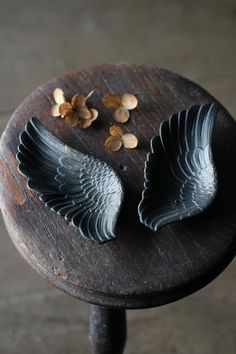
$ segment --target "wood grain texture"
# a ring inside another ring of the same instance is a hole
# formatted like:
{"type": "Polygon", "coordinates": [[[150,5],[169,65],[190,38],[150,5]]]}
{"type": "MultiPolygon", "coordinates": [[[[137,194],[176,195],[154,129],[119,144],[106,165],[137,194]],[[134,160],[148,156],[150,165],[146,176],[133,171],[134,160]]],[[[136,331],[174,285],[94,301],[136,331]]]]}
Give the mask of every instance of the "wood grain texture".
{"type": "Polygon", "coordinates": [[[1,207],[5,222],[12,240],[25,259],[43,276],[60,289],[74,296],[89,302],[112,307],[139,308],[161,305],[176,300],[193,292],[207,284],[222,271],[235,255],[236,243],[236,182],[236,124],[224,108],[220,106],[213,135],[213,156],[218,173],[219,187],[217,196],[211,207],[203,214],[187,220],[166,226],[154,233],[139,223],[137,208],[143,188],[143,169],[150,139],[157,134],[160,122],[169,118],[171,114],[194,104],[216,101],[208,93],[197,85],[175,74],[154,67],[134,66],[121,64],[95,66],[69,73],[62,77],[51,81],[38,88],[27,97],[13,115],[1,139],[1,207]],[[124,182],[125,194],[124,206],[118,222],[117,234],[118,239],[103,245],[97,245],[85,240],[59,216],[47,210],[37,196],[26,188],[26,179],[18,173],[16,158],[18,136],[31,116],[37,116],[50,130],[67,144],[85,153],[89,153],[110,164],[118,173],[124,182]],[[113,121],[111,112],[103,107],[101,97],[109,91],[120,94],[126,92],[137,93],[140,102],[128,123],[123,126],[125,131],[136,134],[140,142],[138,150],[123,149],[115,153],[109,152],[103,145],[113,121]],[[50,107],[53,102],[52,93],[53,89],[58,86],[63,88],[67,97],[79,92],[86,94],[95,88],[95,93],[90,100],[92,106],[97,108],[100,113],[99,118],[89,130],[82,130],[65,126],[62,120],[50,117],[50,107]]]}

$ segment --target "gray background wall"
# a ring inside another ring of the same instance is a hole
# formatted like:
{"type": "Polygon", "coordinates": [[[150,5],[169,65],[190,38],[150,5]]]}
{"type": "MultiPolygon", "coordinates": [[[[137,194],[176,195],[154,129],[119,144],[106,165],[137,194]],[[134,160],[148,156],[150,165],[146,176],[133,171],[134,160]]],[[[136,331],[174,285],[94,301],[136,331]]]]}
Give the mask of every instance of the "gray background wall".
{"type": "MultiPolygon", "coordinates": [[[[177,0],[142,0],[110,1],[76,0],[66,1],[0,0],[0,131],[2,131],[13,111],[24,97],[42,82],[73,68],[80,68],[88,64],[107,62],[127,61],[133,63],[149,63],[175,71],[201,84],[225,105],[231,114],[236,118],[236,0],[201,0],[197,1],[177,0]]],[[[37,275],[21,258],[10,241],[1,218],[0,228],[0,354],[22,354],[75,353],[86,354],[90,352],[87,339],[89,306],[54,289],[37,275]]],[[[204,289],[193,295],[174,304],[154,309],[128,312],[129,337],[125,354],[146,354],[150,353],[173,354],[234,354],[236,350],[236,290],[235,283],[236,269],[234,261],[216,280],[204,289]]]]}

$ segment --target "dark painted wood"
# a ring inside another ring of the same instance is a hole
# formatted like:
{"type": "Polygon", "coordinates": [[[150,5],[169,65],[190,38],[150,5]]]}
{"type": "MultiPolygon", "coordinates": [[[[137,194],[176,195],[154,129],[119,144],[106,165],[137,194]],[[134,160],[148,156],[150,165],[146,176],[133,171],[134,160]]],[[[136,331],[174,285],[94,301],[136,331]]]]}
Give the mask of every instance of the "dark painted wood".
{"type": "Polygon", "coordinates": [[[91,305],[90,327],[90,331],[89,338],[91,343],[93,354],[122,354],[125,345],[126,337],[126,311],[121,309],[113,309],[105,308],[101,306],[91,305]]]}
{"type": "Polygon", "coordinates": [[[92,303],[119,308],[140,308],[160,305],[176,300],[193,292],[207,284],[222,271],[235,255],[236,243],[236,124],[224,108],[220,106],[213,137],[213,154],[219,178],[219,189],[216,199],[208,210],[201,215],[163,227],[155,233],[139,223],[137,208],[143,188],[143,168],[151,137],[157,134],[160,122],[167,119],[173,113],[192,105],[216,100],[196,84],[170,72],[153,67],[121,65],[95,66],[71,73],[42,85],[28,96],[13,115],[1,139],[1,205],[3,216],[13,242],[26,260],[43,276],[60,289],[71,295],[92,303]],[[18,143],[18,136],[31,116],[36,116],[50,129],[67,144],[86,153],[92,154],[108,163],[118,172],[124,183],[126,194],[123,208],[118,223],[118,239],[102,245],[98,245],[84,240],[74,228],[67,225],[63,218],[47,210],[37,196],[26,188],[26,179],[18,173],[15,156],[18,143]],[[139,148],[134,150],[123,149],[115,153],[107,151],[103,145],[113,120],[111,112],[103,107],[101,97],[109,91],[120,93],[129,92],[138,94],[139,104],[128,123],[123,126],[125,131],[135,133],[140,141],[139,148]],[[53,102],[52,91],[57,86],[62,87],[68,97],[79,91],[85,94],[94,89],[95,93],[90,100],[92,106],[98,109],[100,116],[90,129],[82,130],[65,126],[63,120],[50,117],[50,107],[53,102]]]}

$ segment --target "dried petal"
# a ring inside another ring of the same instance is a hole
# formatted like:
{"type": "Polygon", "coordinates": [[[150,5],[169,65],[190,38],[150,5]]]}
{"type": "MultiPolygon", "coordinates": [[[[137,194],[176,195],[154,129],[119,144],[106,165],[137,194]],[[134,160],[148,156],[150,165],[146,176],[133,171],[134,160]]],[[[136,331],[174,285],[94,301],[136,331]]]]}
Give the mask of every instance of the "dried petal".
{"type": "Polygon", "coordinates": [[[121,96],[122,106],[127,109],[130,110],[132,110],[136,108],[138,104],[138,101],[135,95],[127,93],[121,96]]]}
{"type": "Polygon", "coordinates": [[[91,119],[92,115],[92,113],[85,107],[81,108],[78,112],[79,112],[79,117],[84,120],[91,119]]]}
{"type": "Polygon", "coordinates": [[[130,115],[129,111],[125,108],[123,107],[118,108],[116,111],[115,111],[113,115],[114,119],[118,122],[123,123],[127,122],[130,116],[130,115]]]}
{"type": "Polygon", "coordinates": [[[114,136],[110,136],[106,139],[105,144],[105,146],[108,150],[113,151],[117,151],[121,148],[122,144],[121,138],[119,138],[114,136]]]}
{"type": "Polygon", "coordinates": [[[71,103],[73,107],[74,108],[80,107],[78,108],[85,106],[86,100],[84,96],[79,94],[77,94],[73,96],[71,102],[71,103]]]}
{"type": "Polygon", "coordinates": [[[111,136],[117,137],[121,138],[123,134],[123,130],[118,126],[117,125],[113,125],[112,127],[111,125],[110,132],[111,136]]]}
{"type": "Polygon", "coordinates": [[[60,105],[61,104],[65,102],[65,98],[63,90],[59,88],[56,88],[53,92],[53,96],[56,103],[60,105]]]}
{"type": "Polygon", "coordinates": [[[138,143],[138,140],[135,135],[130,133],[127,133],[122,136],[122,141],[125,148],[133,148],[137,147],[138,143]]]}
{"type": "Polygon", "coordinates": [[[59,110],[61,117],[64,117],[70,114],[72,114],[72,112],[73,112],[71,103],[67,102],[62,103],[59,107],[59,110]]]}
{"type": "Polygon", "coordinates": [[[54,117],[60,117],[59,106],[61,105],[58,104],[56,104],[52,106],[51,109],[51,115],[54,117]]]}
{"type": "Polygon", "coordinates": [[[78,125],[79,121],[77,116],[73,114],[66,116],[65,119],[65,123],[68,125],[72,127],[76,127],[78,125]]]}
{"type": "Polygon", "coordinates": [[[96,109],[92,108],[89,110],[91,114],[91,120],[93,121],[97,119],[98,115],[98,111],[96,109]]]}
{"type": "Polygon", "coordinates": [[[106,94],[103,98],[103,103],[106,108],[111,108],[116,109],[120,107],[121,105],[121,97],[119,95],[111,94],[113,93],[110,93],[106,94]]]}
{"type": "Polygon", "coordinates": [[[87,119],[85,120],[81,119],[80,121],[79,119],[79,124],[80,128],[85,129],[89,127],[89,125],[90,127],[92,123],[92,119],[87,119]]]}

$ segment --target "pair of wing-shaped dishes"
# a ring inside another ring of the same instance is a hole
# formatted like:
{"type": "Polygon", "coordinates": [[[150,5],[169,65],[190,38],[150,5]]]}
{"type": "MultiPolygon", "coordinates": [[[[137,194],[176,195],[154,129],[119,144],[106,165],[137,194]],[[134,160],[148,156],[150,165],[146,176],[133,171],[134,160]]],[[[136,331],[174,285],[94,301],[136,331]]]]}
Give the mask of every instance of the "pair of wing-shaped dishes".
{"type": "MultiPolygon", "coordinates": [[[[70,148],[53,135],[41,124],[37,118],[32,118],[20,136],[20,143],[18,147],[17,159],[19,163],[19,171],[28,178],[27,184],[30,189],[39,193],[39,197],[48,208],[62,216],[80,231],[84,238],[101,243],[115,238],[115,232],[117,220],[124,196],[124,192],[121,180],[111,167],[98,159],[70,148]]],[[[198,214],[208,207],[216,194],[217,182],[216,173],[213,163],[211,149],[211,140],[213,127],[217,111],[217,105],[212,103],[193,106],[188,109],[172,115],[169,120],[162,123],[159,129],[159,136],[155,136],[151,141],[151,151],[147,156],[144,172],[145,182],[141,201],[138,207],[138,211],[141,222],[154,231],[168,223],[198,214]]]]}

